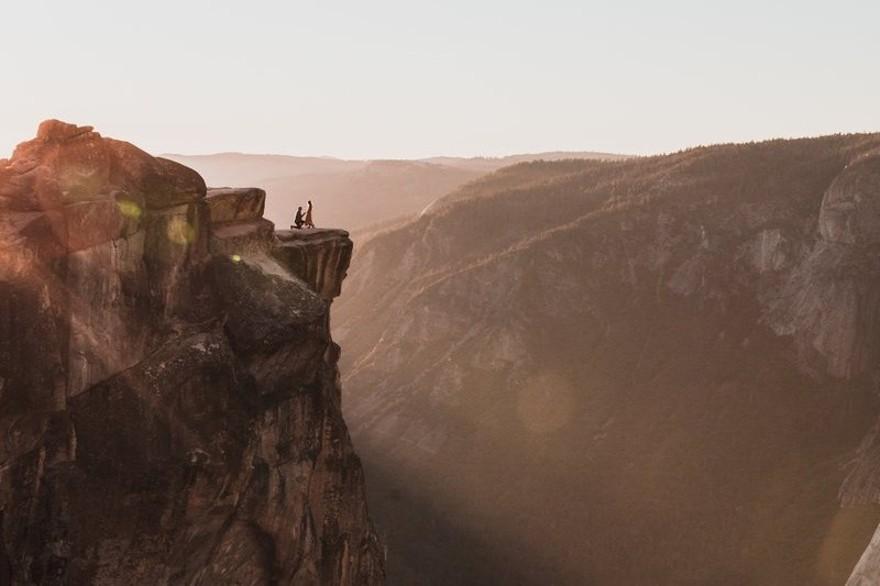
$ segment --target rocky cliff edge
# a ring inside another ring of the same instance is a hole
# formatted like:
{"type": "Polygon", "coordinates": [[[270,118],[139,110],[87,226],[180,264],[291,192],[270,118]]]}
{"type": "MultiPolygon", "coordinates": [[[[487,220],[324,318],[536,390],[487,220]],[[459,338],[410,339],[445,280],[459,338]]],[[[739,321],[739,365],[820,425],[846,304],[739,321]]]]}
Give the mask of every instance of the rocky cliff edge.
{"type": "Polygon", "coordinates": [[[90,128],[50,120],[41,124],[36,138],[18,146],[10,160],[0,160],[0,584],[382,584],[383,554],[367,514],[362,470],[341,415],[337,345],[330,339],[329,308],[348,267],[352,245],[345,231],[322,230],[276,235],[273,224],[262,218],[266,193],[258,189],[208,189],[195,170],[152,156],[128,143],[102,137],[90,128]]]}

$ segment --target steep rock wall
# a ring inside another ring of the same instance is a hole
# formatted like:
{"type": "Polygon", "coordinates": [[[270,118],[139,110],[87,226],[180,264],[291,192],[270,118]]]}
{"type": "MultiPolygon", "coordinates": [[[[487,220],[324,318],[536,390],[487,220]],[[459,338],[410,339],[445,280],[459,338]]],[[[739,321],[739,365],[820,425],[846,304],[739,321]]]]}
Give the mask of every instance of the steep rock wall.
{"type": "Polygon", "coordinates": [[[324,298],[330,299],[340,294],[342,281],[345,276],[352,254],[352,245],[347,232],[339,230],[320,230],[284,230],[276,233],[282,244],[275,249],[275,255],[324,298]]]}
{"type": "MultiPolygon", "coordinates": [[[[255,189],[208,192],[201,178],[187,167],[150,156],[127,143],[104,138],[90,129],[52,121],[41,124],[37,138],[19,146],[10,161],[0,161],[0,584],[382,584],[383,554],[366,512],[363,473],[340,412],[339,349],[329,336],[330,281],[337,293],[349,259],[325,264],[307,280],[274,251],[280,246],[271,224],[261,218],[265,194],[255,189]]],[[[318,259],[352,246],[343,232],[334,232],[308,251],[318,259]]]]}

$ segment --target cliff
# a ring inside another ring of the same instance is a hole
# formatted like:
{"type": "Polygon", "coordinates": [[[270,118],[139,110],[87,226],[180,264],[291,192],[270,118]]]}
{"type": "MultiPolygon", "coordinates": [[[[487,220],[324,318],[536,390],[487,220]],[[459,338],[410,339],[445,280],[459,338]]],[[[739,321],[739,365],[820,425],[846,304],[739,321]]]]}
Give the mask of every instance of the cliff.
{"type": "Polygon", "coordinates": [[[352,250],[347,233],[337,230],[276,237],[273,224],[262,218],[266,194],[258,189],[208,190],[197,172],[85,128],[50,120],[41,125],[36,138],[19,146],[10,160],[0,161],[0,584],[382,584],[384,555],[367,515],[363,473],[340,412],[339,349],[329,334],[331,299],[339,293],[352,250]]]}

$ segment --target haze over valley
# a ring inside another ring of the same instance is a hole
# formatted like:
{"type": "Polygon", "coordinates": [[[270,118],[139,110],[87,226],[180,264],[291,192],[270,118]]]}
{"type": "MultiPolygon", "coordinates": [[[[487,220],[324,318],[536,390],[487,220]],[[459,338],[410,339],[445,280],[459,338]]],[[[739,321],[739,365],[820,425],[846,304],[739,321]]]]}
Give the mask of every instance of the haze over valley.
{"type": "Polygon", "coordinates": [[[317,207],[316,213],[324,226],[342,226],[351,231],[380,228],[385,224],[417,214],[438,198],[487,173],[513,163],[540,159],[555,160],[566,158],[607,160],[624,158],[620,155],[574,152],[570,153],[555,152],[549,153],[515,155],[493,158],[436,157],[420,160],[340,160],[327,157],[298,157],[271,155],[253,155],[234,153],[190,156],[180,155],[165,155],[171,159],[199,170],[210,186],[250,185],[259,186],[267,191],[266,216],[280,228],[290,226],[297,208],[312,199],[317,207]]]}

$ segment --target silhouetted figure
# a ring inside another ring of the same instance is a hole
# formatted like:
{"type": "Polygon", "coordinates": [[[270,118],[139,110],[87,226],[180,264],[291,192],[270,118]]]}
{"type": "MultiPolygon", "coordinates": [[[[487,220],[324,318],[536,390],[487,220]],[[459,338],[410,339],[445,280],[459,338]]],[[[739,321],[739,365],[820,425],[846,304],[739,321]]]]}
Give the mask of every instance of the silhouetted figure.
{"type": "Polygon", "coordinates": [[[312,210],[313,208],[312,203],[309,199],[307,209],[305,217],[305,228],[315,228],[312,217],[312,210]]]}
{"type": "Polygon", "coordinates": [[[296,229],[301,229],[304,223],[302,207],[300,206],[297,211],[295,218],[294,225],[296,229]]]}

